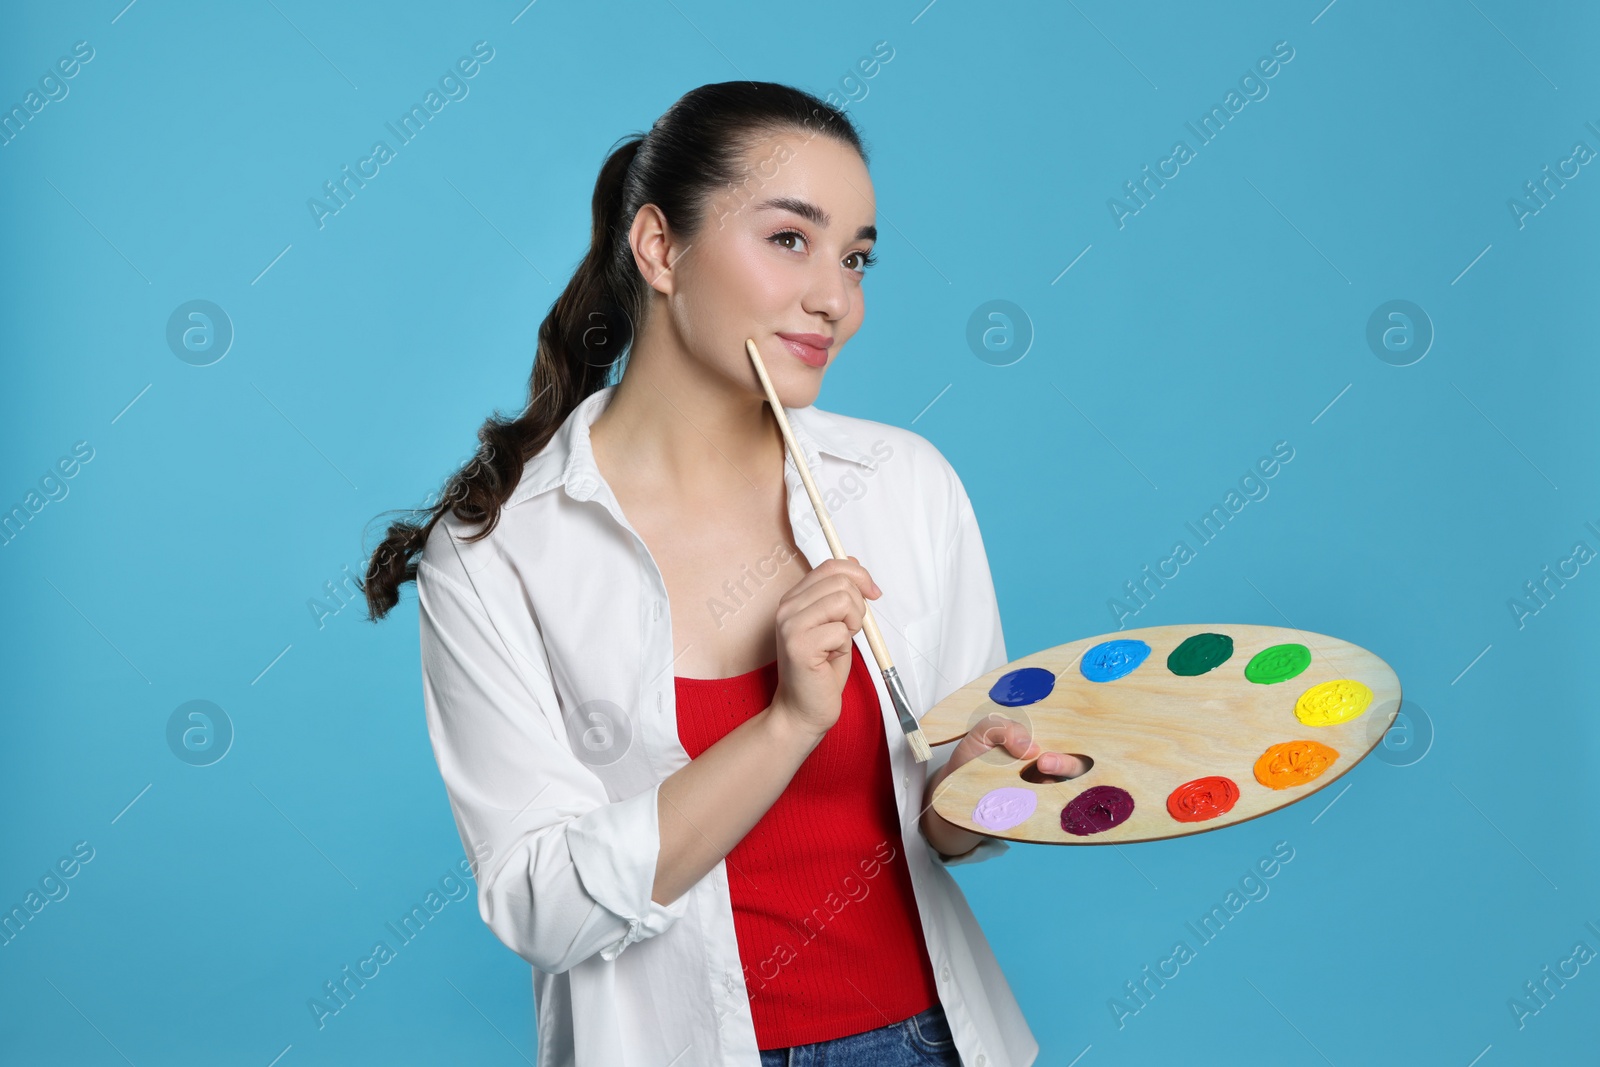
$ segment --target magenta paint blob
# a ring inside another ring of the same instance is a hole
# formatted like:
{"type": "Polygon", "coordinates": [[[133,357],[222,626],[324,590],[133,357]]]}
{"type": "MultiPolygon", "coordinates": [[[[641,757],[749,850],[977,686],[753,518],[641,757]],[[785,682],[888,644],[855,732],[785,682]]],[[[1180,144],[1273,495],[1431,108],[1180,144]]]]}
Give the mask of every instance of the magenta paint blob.
{"type": "Polygon", "coordinates": [[[1110,829],[1126,821],[1132,814],[1134,807],[1133,797],[1125,790],[1115,786],[1102,785],[1090,787],[1071,801],[1062,809],[1060,820],[1063,831],[1076,836],[1086,836],[1110,829]]]}

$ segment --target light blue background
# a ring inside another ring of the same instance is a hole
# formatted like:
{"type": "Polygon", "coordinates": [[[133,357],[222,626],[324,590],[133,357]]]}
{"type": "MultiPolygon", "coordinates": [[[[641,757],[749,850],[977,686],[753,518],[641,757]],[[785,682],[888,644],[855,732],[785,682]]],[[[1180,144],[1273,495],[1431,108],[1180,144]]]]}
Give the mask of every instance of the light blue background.
{"type": "Polygon", "coordinates": [[[1506,602],[1597,527],[1594,308],[1600,169],[1590,164],[1520,229],[1506,203],[1581,140],[1600,150],[1595,9],[1489,0],[1267,4],[811,4],[781,9],[680,0],[662,3],[212,4],[98,1],[12,10],[0,35],[0,103],[9,108],[79,39],[95,56],[0,155],[4,207],[0,503],[8,511],[81,439],[95,456],[0,554],[7,640],[0,904],[9,910],[81,839],[96,855],[0,956],[0,1058],[9,1063],[527,1063],[533,1054],[529,969],[457,901],[321,1031],[306,1003],[463,857],[423,724],[413,591],[379,627],[352,605],[318,626],[307,602],[375,545],[385,510],[419,504],[472,452],[484,416],[521,409],[537,325],[586,246],[588,201],[603,152],[696,84],[749,76],[829,92],[883,39],[895,50],[850,109],[871,143],[881,238],[865,325],[829,374],[818,406],[915,429],[960,470],[982,522],[1012,657],[1117,627],[1107,604],[1281,439],[1295,458],[1129,625],[1229,621],[1292,625],[1354,641],[1387,659],[1437,736],[1412,766],[1365,760],[1340,794],[1213,834],[1123,849],[1025,847],[957,872],[1043,1047],[1039,1064],[1542,1064],[1594,1062],[1600,965],[1590,964],[1520,1029],[1507,1003],[1599,926],[1593,666],[1600,568],[1588,565],[1520,629],[1506,602]],[[319,231],[305,204],[480,39],[495,58],[350,204],[319,231]],[[1270,888],[1120,1030],[1108,1005],[1280,840],[1296,851],[1270,888]],[[1281,40],[1295,58],[1121,230],[1106,205],[1281,40]],[[227,357],[205,368],[179,361],[164,341],[172,310],[199,297],[224,307],[237,333],[227,357]],[[178,761],[165,740],[173,709],[195,698],[220,704],[238,732],[225,759],[202,769],[178,761]],[[1391,367],[1366,346],[1367,317],[1391,298],[1419,303],[1438,335],[1420,363],[1391,367]],[[968,316],[993,298],[1020,305],[1035,336],[1020,362],[994,367],[967,348],[968,316]]]}

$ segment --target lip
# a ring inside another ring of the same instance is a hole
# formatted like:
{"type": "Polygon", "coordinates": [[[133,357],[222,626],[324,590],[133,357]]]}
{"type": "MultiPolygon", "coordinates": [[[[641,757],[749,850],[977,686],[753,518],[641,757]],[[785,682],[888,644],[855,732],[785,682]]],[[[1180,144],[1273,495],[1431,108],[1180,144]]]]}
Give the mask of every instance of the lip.
{"type": "Polygon", "coordinates": [[[828,360],[828,351],[832,343],[832,339],[823,335],[811,333],[778,333],[777,335],[794,355],[809,366],[818,367],[826,366],[828,360]]]}

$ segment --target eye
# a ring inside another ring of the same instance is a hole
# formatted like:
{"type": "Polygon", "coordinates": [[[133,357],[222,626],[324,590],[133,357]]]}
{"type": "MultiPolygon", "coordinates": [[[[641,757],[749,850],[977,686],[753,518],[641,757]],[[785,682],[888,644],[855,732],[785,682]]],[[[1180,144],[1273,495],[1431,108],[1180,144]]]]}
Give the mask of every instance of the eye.
{"type": "Polygon", "coordinates": [[[768,238],[770,240],[792,251],[799,251],[799,249],[790,248],[784,242],[786,238],[791,238],[802,242],[806,241],[805,236],[797,231],[790,229],[786,229],[775,234],[768,238]]]}
{"type": "MultiPolygon", "coordinates": [[[[767,239],[788,250],[800,252],[801,248],[791,247],[790,241],[809,243],[804,234],[792,229],[785,229],[772,235],[767,239]]],[[[845,263],[854,258],[859,261],[858,266],[848,268],[864,275],[866,269],[876,264],[877,258],[874,250],[856,250],[846,254],[845,263]]]]}
{"type": "Polygon", "coordinates": [[[877,263],[877,258],[873,250],[868,250],[864,251],[858,250],[847,253],[846,260],[855,257],[859,258],[859,268],[858,273],[865,273],[865,270],[873,266],[877,263]]]}

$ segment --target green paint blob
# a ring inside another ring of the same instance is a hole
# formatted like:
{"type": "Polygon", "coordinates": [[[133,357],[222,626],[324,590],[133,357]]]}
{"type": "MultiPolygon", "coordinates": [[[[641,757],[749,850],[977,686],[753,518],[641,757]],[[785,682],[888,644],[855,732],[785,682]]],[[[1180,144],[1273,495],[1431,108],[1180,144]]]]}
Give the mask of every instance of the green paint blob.
{"type": "Polygon", "coordinates": [[[1232,656],[1234,647],[1233,639],[1226,635],[1214,633],[1200,633],[1187,638],[1168,656],[1167,665],[1172,674],[1183,676],[1195,676],[1206,673],[1225,662],[1232,656]]]}
{"type": "Polygon", "coordinates": [[[1311,654],[1306,645],[1295,643],[1287,643],[1268,647],[1255,655],[1246,666],[1244,674],[1248,681],[1260,684],[1272,684],[1292,679],[1304,671],[1311,663],[1311,654]]]}

